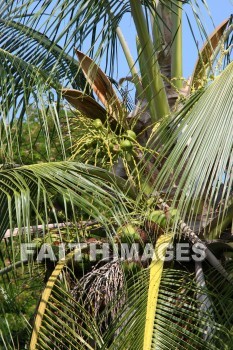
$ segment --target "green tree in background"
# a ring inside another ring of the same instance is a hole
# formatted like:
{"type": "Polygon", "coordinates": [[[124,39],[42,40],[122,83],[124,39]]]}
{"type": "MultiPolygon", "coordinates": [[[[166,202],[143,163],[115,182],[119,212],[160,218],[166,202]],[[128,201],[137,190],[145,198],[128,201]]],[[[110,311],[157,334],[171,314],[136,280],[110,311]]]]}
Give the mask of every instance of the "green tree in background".
{"type": "Polygon", "coordinates": [[[0,236],[1,240],[0,249],[0,347],[4,349],[117,349],[121,350],[180,349],[232,349],[233,266],[232,215],[233,211],[232,194],[233,185],[232,162],[233,137],[232,106],[233,67],[231,61],[233,19],[227,18],[208,38],[198,10],[200,1],[126,0],[76,0],[44,1],[19,0],[12,2],[1,1],[0,40],[1,93],[0,98],[0,236]],[[188,5],[192,8],[195,20],[205,41],[190,79],[184,79],[182,71],[182,12],[188,5]],[[191,252],[200,244],[206,257],[204,261],[189,260],[184,262],[174,259],[165,262],[156,255],[144,257],[145,249],[150,243],[163,258],[170,249],[176,250],[177,243],[189,243],[191,252]],[[35,253],[26,261],[21,258],[21,243],[32,243],[39,252],[44,243],[53,248],[55,259],[38,261],[35,253]],[[79,248],[71,249],[74,243],[95,243],[100,250],[106,244],[110,244],[110,260],[104,260],[100,253],[96,261],[92,261],[88,247],[81,248],[82,261],[75,261],[79,248]],[[133,58],[120,27],[122,17],[131,14],[138,56],[133,58]],[[113,259],[117,249],[122,250],[122,243],[138,244],[139,254],[138,258],[113,259]],[[129,68],[129,75],[116,82],[116,73],[123,59],[117,55],[120,44],[129,68]],[[63,260],[57,259],[61,242],[66,244],[63,260]],[[135,102],[129,92],[131,84],[135,93],[135,102]]]}

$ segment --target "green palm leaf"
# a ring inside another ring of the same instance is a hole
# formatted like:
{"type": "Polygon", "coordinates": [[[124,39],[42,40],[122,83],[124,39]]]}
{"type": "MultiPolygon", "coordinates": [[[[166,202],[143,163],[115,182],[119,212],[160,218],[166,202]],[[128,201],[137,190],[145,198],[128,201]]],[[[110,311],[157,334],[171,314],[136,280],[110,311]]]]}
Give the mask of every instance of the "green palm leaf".
{"type": "Polygon", "coordinates": [[[58,163],[49,163],[26,166],[13,169],[4,170],[0,172],[0,182],[1,186],[0,193],[1,212],[0,233],[2,239],[7,228],[13,229],[13,227],[28,227],[35,223],[31,223],[31,214],[36,221],[46,226],[47,221],[41,217],[38,207],[43,197],[42,212],[47,213],[49,206],[52,210],[53,206],[50,196],[49,188],[63,196],[63,198],[70,201],[76,207],[81,209],[89,215],[105,225],[110,225],[114,216],[117,221],[121,221],[128,212],[127,206],[131,206],[134,202],[135,194],[134,190],[130,188],[126,181],[117,177],[110,173],[101,169],[73,162],[62,162],[58,163]]]}
{"type": "Polygon", "coordinates": [[[93,341],[100,346],[102,342],[101,336],[98,333],[98,328],[93,319],[91,319],[87,312],[75,301],[66,289],[66,285],[62,280],[67,263],[71,260],[75,252],[72,252],[63,260],[59,262],[51,275],[43,292],[36,316],[29,348],[32,350],[37,349],[63,349],[74,348],[94,350],[93,341]],[[85,323],[85,328],[83,328],[83,320],[85,323]]]}
{"type": "Polygon", "coordinates": [[[231,63],[214,82],[207,87],[200,97],[197,103],[192,106],[188,105],[183,108],[178,114],[173,121],[163,127],[161,132],[156,140],[169,140],[165,145],[157,162],[156,166],[163,164],[154,186],[158,190],[165,191],[167,199],[173,197],[173,205],[178,208],[188,223],[195,224],[195,220],[206,220],[201,224],[203,225],[217,215],[225,212],[232,194],[233,177],[232,176],[232,130],[233,126],[232,119],[232,94],[233,66],[231,63]]]}
{"type": "Polygon", "coordinates": [[[145,326],[145,331],[143,349],[146,350],[150,350],[152,345],[154,326],[154,321],[156,313],[156,309],[158,300],[159,289],[163,270],[163,261],[162,259],[165,255],[168,246],[171,242],[173,234],[166,236],[162,236],[157,240],[155,253],[158,257],[158,251],[161,250],[161,244],[163,245],[162,252],[160,251],[159,258],[155,258],[152,262],[150,268],[150,280],[148,292],[147,311],[145,326]]]}
{"type": "Polygon", "coordinates": [[[0,47],[6,51],[8,51],[27,63],[39,68],[39,69],[44,71],[48,75],[54,76],[57,81],[65,78],[69,82],[73,84],[73,87],[84,89],[85,85],[85,79],[81,72],[78,75],[78,62],[64,51],[61,47],[54,43],[44,34],[23,24],[1,18],[0,23],[1,34],[0,41],[0,47]],[[11,35],[11,41],[6,39],[11,35]]]}
{"type": "MultiPolygon", "coordinates": [[[[165,269],[162,274],[153,326],[152,342],[150,349],[205,349],[217,349],[230,346],[231,342],[231,338],[227,321],[231,320],[228,315],[223,316],[224,302],[216,291],[221,289],[222,280],[216,278],[208,281],[208,288],[203,289],[197,285],[194,278],[186,272],[169,269],[165,269]],[[202,303],[195,297],[201,293],[206,293],[214,302],[214,316],[208,309],[204,311],[205,298],[202,303]],[[206,341],[206,328],[208,324],[211,328],[211,332],[206,341]]],[[[138,350],[143,348],[143,343],[147,341],[146,337],[150,334],[144,334],[144,328],[149,316],[147,303],[149,287],[150,283],[149,270],[145,270],[132,278],[132,284],[127,291],[128,295],[127,301],[119,314],[117,319],[110,324],[104,338],[105,343],[101,349],[133,349],[138,350]]],[[[232,287],[228,285],[228,291],[232,293],[232,287]]]]}

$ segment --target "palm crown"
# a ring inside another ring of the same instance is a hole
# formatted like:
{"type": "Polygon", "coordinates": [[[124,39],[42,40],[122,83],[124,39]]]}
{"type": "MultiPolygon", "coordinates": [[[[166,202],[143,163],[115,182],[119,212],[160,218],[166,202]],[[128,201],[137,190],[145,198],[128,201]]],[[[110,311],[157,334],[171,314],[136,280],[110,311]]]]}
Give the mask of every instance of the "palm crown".
{"type": "MultiPolygon", "coordinates": [[[[3,6],[0,24],[2,33],[0,38],[1,70],[1,134],[0,205],[1,270],[0,297],[2,301],[2,346],[6,349],[177,349],[230,349],[232,345],[232,239],[231,235],[232,213],[232,89],[233,67],[230,61],[232,43],[232,20],[227,18],[208,38],[199,55],[192,78],[186,81],[182,76],[182,10],[186,2],[182,1],[112,0],[66,1],[37,3],[25,1],[3,6]],[[116,43],[121,44],[131,74],[118,83],[101,70],[98,59],[105,60],[111,76],[116,62],[116,43]],[[206,260],[162,261],[170,249],[176,250],[179,243],[189,243],[191,252],[201,245],[206,260]],[[138,57],[134,61],[120,28],[121,19],[127,11],[131,13],[135,26],[138,57]],[[35,254],[29,259],[22,259],[21,249],[23,243],[33,243],[38,252],[45,243],[52,247],[56,262],[46,260],[38,261],[35,254]],[[109,248],[110,259],[106,260],[97,256],[97,261],[92,261],[88,248],[92,243],[101,250],[106,244],[109,248]],[[114,258],[117,250],[121,251],[125,243],[130,248],[137,243],[138,257],[114,258]],[[136,97],[134,104],[121,86],[126,81],[134,85],[136,97]],[[82,43],[91,39],[89,55],[82,53],[82,43]],[[147,245],[154,247],[154,255],[144,256],[147,245]],[[59,245],[66,244],[62,259],[58,259],[59,245]],[[11,318],[17,313],[18,328],[11,318]],[[29,299],[26,303],[18,298],[20,294],[29,299]],[[74,243],[88,243],[74,249],[74,243]],[[74,258],[82,252],[82,259],[78,261],[74,258]]],[[[205,33],[197,15],[194,11],[201,30],[205,33]]]]}

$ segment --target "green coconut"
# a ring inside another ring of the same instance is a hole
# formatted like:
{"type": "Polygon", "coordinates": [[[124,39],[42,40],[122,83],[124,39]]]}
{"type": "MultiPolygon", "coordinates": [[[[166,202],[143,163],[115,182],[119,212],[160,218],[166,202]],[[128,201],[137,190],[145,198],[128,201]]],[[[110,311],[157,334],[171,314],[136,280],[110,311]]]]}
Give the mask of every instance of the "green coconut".
{"type": "Polygon", "coordinates": [[[132,150],[133,146],[132,142],[128,140],[122,140],[120,144],[121,149],[128,152],[132,150]]]}
{"type": "Polygon", "coordinates": [[[131,130],[127,130],[126,133],[128,138],[129,137],[131,139],[136,140],[136,136],[135,132],[131,130]]]}
{"type": "Polygon", "coordinates": [[[102,128],[103,125],[101,120],[97,118],[97,120],[96,118],[93,122],[93,126],[94,125],[96,129],[98,129],[102,128]]]}
{"type": "Polygon", "coordinates": [[[141,238],[139,233],[137,227],[129,223],[121,227],[117,230],[118,237],[119,237],[122,243],[135,242],[141,241],[140,240],[141,238]]]}

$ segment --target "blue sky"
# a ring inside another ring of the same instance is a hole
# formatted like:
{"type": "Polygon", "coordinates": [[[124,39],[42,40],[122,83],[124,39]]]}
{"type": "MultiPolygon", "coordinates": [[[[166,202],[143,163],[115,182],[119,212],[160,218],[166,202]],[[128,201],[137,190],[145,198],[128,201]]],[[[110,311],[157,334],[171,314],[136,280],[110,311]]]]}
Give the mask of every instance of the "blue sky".
{"type": "MultiPolygon", "coordinates": [[[[198,35],[198,28],[195,22],[191,9],[189,5],[185,5],[184,9],[185,11],[184,15],[183,28],[183,60],[184,64],[183,69],[183,76],[187,78],[187,77],[191,75],[198,55],[196,46],[193,38],[191,32],[188,22],[186,18],[186,14],[188,15],[190,20],[200,48],[202,47],[203,41],[200,35],[198,35]]],[[[233,12],[233,0],[207,0],[209,8],[214,24],[212,22],[204,5],[200,8],[199,14],[201,17],[202,21],[205,25],[205,29],[209,35],[214,29],[214,26],[217,26],[233,12]]],[[[136,58],[135,39],[135,34],[133,28],[133,21],[130,17],[130,15],[126,15],[123,19],[121,23],[121,28],[130,48],[134,58],[136,58]]],[[[128,75],[129,70],[126,63],[122,58],[121,66],[119,70],[118,78],[128,75]]],[[[119,58],[123,56],[121,54],[119,51],[119,58]]],[[[198,1],[199,4],[201,1],[198,1]]]]}

